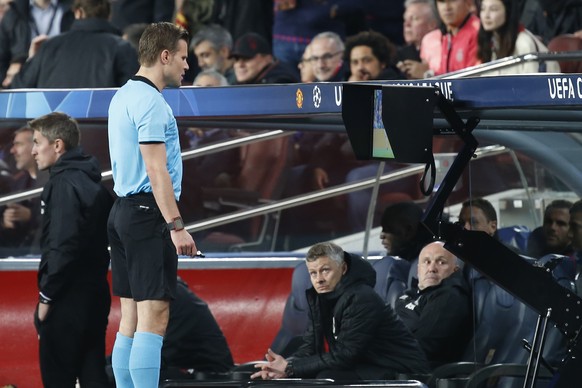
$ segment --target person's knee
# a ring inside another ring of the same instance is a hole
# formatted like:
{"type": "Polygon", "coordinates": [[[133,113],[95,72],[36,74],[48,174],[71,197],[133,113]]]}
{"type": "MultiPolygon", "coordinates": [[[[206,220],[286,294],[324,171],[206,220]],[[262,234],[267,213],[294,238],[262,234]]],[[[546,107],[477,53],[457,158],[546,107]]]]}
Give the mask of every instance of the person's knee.
{"type": "Polygon", "coordinates": [[[169,301],[155,300],[148,300],[137,302],[137,332],[145,332],[157,334],[163,336],[165,333],[169,319],[169,301]]]}

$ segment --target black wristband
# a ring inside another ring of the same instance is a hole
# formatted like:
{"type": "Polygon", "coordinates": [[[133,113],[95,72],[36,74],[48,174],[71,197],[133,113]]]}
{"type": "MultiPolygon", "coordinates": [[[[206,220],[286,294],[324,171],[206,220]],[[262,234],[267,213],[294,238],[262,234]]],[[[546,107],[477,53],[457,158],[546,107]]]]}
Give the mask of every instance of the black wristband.
{"type": "Polygon", "coordinates": [[[293,360],[289,360],[286,367],[284,372],[285,372],[286,377],[290,378],[295,376],[294,375],[293,360]]]}
{"type": "Polygon", "coordinates": [[[41,294],[39,294],[39,303],[46,304],[51,304],[51,300],[47,298],[41,294]]]}

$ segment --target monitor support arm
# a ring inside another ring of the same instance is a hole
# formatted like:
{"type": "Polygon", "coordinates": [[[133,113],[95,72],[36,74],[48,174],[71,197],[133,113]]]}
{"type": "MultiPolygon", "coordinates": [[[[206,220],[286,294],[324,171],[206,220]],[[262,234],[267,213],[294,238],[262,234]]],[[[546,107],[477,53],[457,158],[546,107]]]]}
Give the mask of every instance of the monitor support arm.
{"type": "MultiPolygon", "coordinates": [[[[560,330],[570,341],[567,357],[559,369],[554,380],[554,387],[561,388],[576,386],[579,382],[579,372],[582,368],[582,343],[579,339],[579,334],[582,327],[582,300],[575,294],[558,284],[553,278],[549,269],[532,266],[496,239],[484,232],[465,230],[461,225],[443,221],[442,216],[445,204],[448,198],[477,149],[478,143],[472,132],[479,122],[479,118],[469,118],[465,123],[448,100],[441,95],[438,100],[437,106],[454,131],[464,142],[464,146],[457,156],[436,193],[431,200],[423,216],[422,223],[435,237],[445,241],[445,248],[461,259],[470,264],[491,280],[534,309],[540,316],[552,320],[560,330]]],[[[545,323],[536,333],[538,348],[536,361],[531,356],[528,365],[528,372],[533,371],[532,387],[534,383],[543,347],[543,339],[545,335],[545,323]]]]}

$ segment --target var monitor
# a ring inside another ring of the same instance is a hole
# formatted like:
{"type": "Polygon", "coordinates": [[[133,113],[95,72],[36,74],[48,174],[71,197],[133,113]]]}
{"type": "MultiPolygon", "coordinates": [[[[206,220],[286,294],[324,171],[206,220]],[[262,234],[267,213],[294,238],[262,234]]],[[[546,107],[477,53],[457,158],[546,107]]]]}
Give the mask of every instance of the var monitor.
{"type": "Polygon", "coordinates": [[[342,100],[342,116],[351,145],[357,158],[363,160],[376,159],[380,160],[391,159],[405,163],[428,163],[432,158],[433,114],[437,99],[436,89],[432,87],[345,83],[343,87],[342,100]]]}

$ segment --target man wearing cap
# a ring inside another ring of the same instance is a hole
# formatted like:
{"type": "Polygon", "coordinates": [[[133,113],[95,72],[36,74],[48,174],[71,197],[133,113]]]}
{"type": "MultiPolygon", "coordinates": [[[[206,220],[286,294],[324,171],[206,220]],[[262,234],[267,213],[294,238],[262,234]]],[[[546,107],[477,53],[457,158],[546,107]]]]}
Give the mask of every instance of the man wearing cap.
{"type": "Polygon", "coordinates": [[[300,81],[294,71],[284,63],[277,60],[273,57],[270,44],[262,37],[255,33],[247,33],[238,38],[230,57],[234,59],[234,68],[237,84],[261,84],[284,83],[296,83],[300,81]]]}

